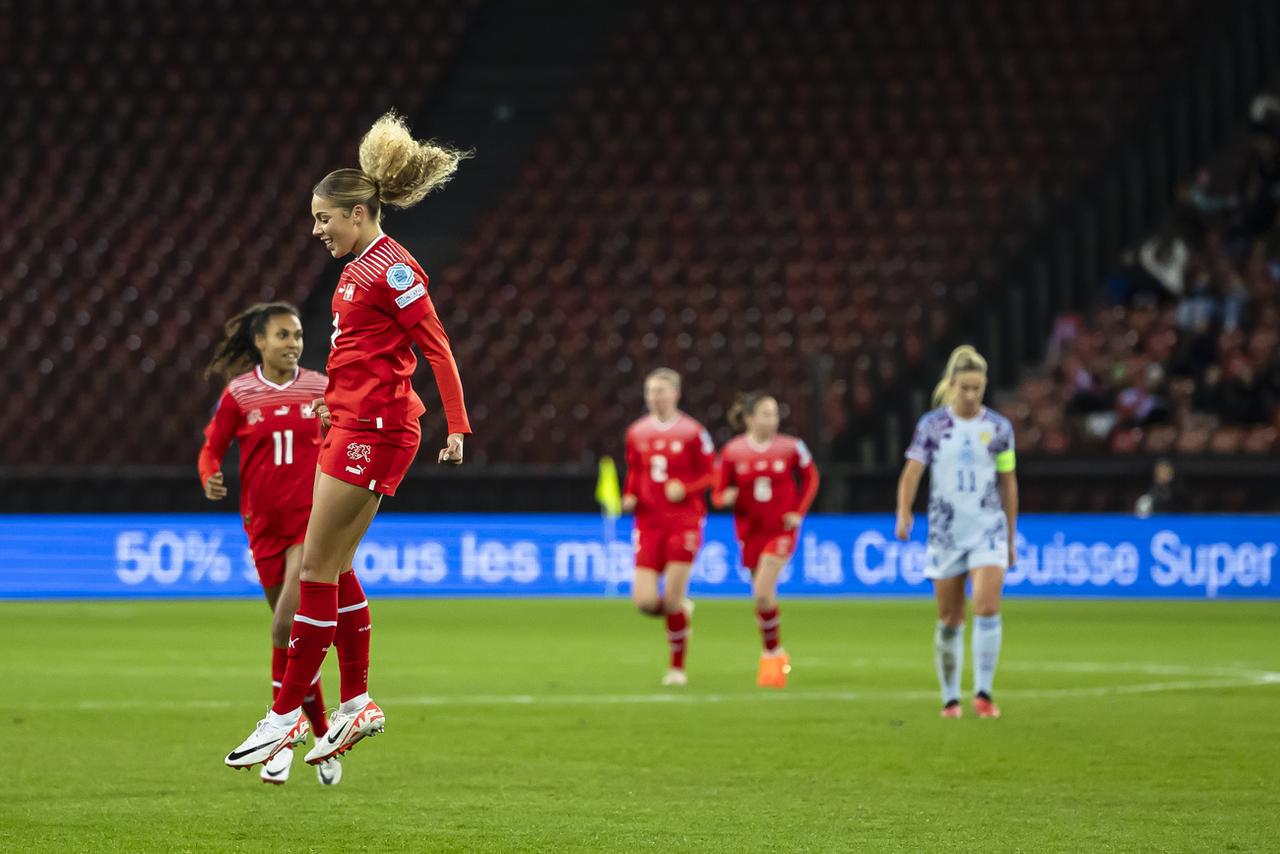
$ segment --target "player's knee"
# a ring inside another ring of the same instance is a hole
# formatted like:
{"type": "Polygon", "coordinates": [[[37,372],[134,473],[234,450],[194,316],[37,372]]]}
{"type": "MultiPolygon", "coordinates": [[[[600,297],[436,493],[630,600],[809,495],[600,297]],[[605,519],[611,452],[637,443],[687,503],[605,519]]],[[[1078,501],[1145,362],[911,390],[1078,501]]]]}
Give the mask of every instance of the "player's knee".
{"type": "Polygon", "coordinates": [[[771,593],[757,593],[754,597],[755,608],[760,611],[771,611],[777,607],[777,598],[775,594],[771,593]]]}
{"type": "Polygon", "coordinates": [[[654,597],[647,597],[637,596],[633,598],[633,603],[640,613],[650,616],[657,616],[663,614],[663,603],[661,599],[654,597]]]}
{"type": "Polygon", "coordinates": [[[278,648],[287,646],[290,639],[293,619],[293,613],[282,614],[278,613],[273,617],[271,633],[273,646],[278,648]]]}
{"type": "Polygon", "coordinates": [[[980,602],[974,602],[974,613],[976,617],[993,617],[999,615],[999,601],[990,603],[980,602]]]}

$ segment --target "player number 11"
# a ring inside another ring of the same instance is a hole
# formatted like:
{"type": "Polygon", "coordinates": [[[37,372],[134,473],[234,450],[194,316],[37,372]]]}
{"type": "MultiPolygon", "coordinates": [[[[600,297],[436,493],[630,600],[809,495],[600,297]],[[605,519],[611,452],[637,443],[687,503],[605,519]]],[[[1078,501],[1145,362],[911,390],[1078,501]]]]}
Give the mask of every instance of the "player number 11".
{"type": "Polygon", "coordinates": [[[958,492],[976,492],[976,474],[974,470],[967,470],[968,477],[966,486],[966,470],[958,470],[958,492]]]}
{"type": "Polygon", "coordinates": [[[281,431],[274,431],[272,435],[274,446],[274,463],[278,466],[284,464],[293,464],[293,429],[281,431]]]}

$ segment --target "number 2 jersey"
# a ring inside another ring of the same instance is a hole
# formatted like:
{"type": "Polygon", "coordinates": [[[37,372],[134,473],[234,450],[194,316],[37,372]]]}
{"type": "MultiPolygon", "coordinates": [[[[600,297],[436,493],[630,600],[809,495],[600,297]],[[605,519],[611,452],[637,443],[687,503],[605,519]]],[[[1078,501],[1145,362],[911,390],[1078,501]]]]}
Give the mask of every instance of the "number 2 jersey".
{"type": "Polygon", "coordinates": [[[928,506],[928,544],[932,549],[968,551],[992,540],[1008,541],[1007,524],[998,488],[998,473],[1011,472],[1015,469],[1014,441],[1011,423],[1001,415],[985,407],[972,419],[959,418],[949,406],[927,412],[919,421],[911,444],[904,456],[930,467],[930,496],[928,506]]]}
{"type": "Polygon", "coordinates": [[[265,379],[260,366],[233,379],[222,394],[215,412],[204,432],[206,438],[199,456],[198,466],[202,484],[220,468],[232,439],[240,443],[241,512],[247,532],[251,539],[279,530],[281,521],[294,519],[300,514],[304,522],[310,511],[320,439],[320,422],[311,404],[323,395],[327,380],[324,373],[299,368],[291,381],[278,385],[265,379]]]}
{"type": "Polygon", "coordinates": [[[739,494],[734,505],[735,523],[740,539],[783,532],[782,517],[788,513],[807,514],[817,493],[819,477],[810,452],[802,440],[786,434],[777,434],[764,446],[756,445],[747,435],[740,435],[729,441],[722,450],[716,494],[735,486],[739,494]]]}
{"type": "Polygon", "coordinates": [[[635,516],[637,526],[670,526],[699,527],[706,514],[705,492],[714,483],[715,449],[710,433],[698,422],[681,411],[666,424],[651,416],[645,416],[632,424],[626,433],[626,453],[627,471],[623,494],[637,496],[635,516]],[[676,479],[684,484],[687,494],[681,502],[673,503],[665,495],[666,482],[676,479]]]}

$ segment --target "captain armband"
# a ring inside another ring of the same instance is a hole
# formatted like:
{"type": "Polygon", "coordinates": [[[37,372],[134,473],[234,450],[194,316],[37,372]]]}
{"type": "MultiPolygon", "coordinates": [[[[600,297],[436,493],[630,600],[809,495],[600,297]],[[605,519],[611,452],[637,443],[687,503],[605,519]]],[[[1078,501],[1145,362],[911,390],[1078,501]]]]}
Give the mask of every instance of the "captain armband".
{"type": "Polygon", "coordinates": [[[1007,450],[998,453],[995,458],[996,470],[999,473],[1005,473],[1014,472],[1016,465],[1016,458],[1014,450],[1007,450]]]}

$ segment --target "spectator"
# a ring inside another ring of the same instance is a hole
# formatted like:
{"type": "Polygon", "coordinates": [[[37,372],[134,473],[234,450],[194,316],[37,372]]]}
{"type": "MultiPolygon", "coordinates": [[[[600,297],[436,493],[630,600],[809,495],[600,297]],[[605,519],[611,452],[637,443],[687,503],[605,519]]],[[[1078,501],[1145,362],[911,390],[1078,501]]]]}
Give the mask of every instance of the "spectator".
{"type": "Polygon", "coordinates": [[[1142,519],[1153,515],[1184,512],[1186,507],[1185,494],[1177,478],[1175,469],[1170,459],[1162,458],[1155,463],[1152,484],[1148,491],[1137,500],[1134,513],[1142,519]]]}

